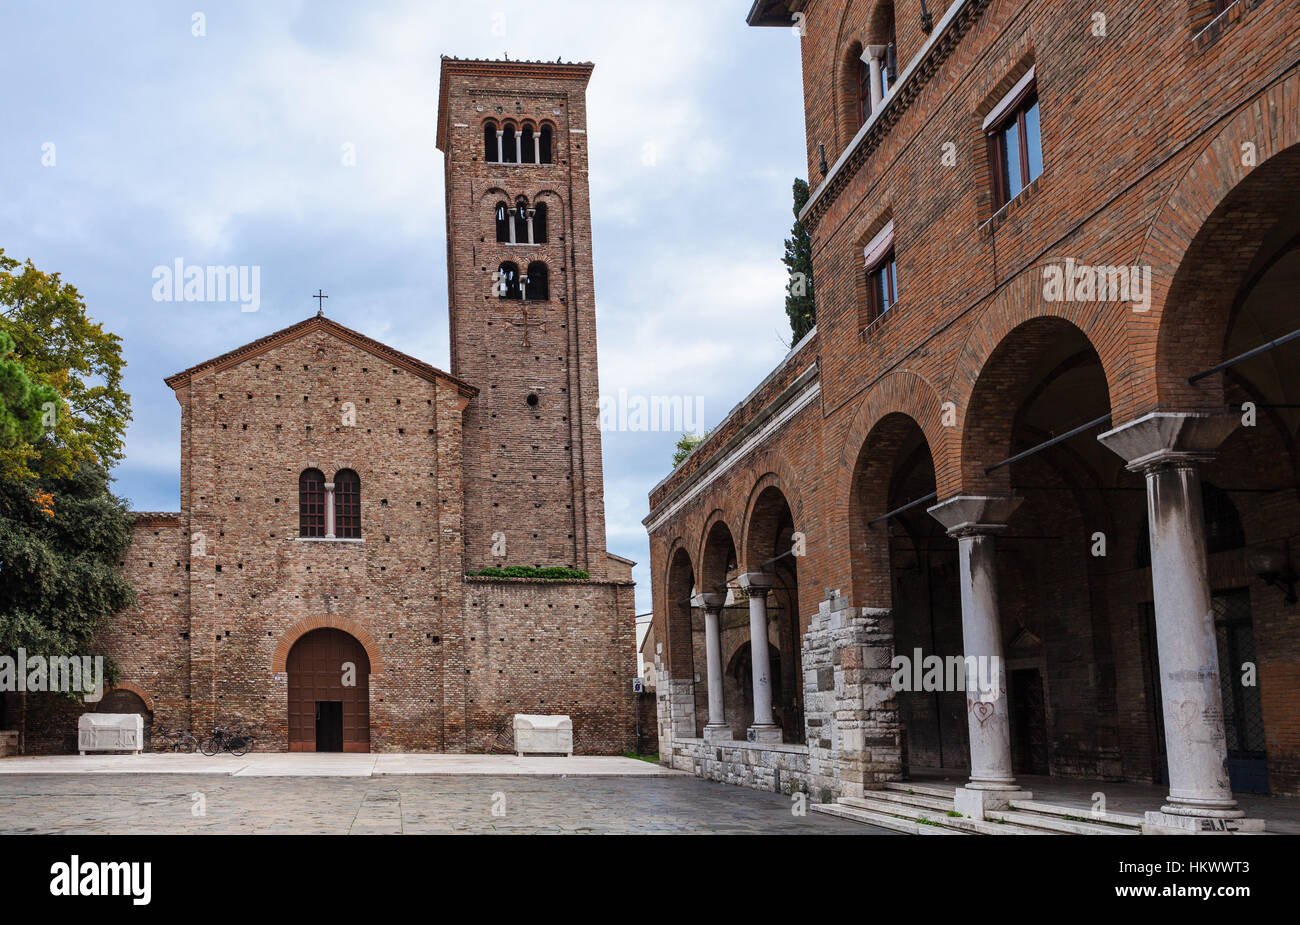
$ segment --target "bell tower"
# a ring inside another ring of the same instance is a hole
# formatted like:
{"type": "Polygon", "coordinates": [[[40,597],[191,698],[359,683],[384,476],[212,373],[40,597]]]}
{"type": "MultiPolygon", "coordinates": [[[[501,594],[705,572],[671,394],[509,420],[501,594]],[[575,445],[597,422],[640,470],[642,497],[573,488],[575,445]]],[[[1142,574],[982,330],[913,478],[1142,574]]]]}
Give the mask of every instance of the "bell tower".
{"type": "Polygon", "coordinates": [[[480,388],[463,417],[466,569],[514,565],[576,567],[605,578],[606,565],[585,93],[594,65],[442,58],[436,143],[444,157],[451,357],[451,373],[480,388]]]}

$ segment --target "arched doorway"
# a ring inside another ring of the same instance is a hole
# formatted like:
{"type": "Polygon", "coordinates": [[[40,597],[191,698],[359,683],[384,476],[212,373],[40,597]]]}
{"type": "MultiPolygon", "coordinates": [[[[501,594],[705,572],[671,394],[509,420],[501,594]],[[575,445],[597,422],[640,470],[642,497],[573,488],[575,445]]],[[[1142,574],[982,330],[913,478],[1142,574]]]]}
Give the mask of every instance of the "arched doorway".
{"type": "Polygon", "coordinates": [[[140,714],[143,720],[143,747],[146,752],[151,748],[153,714],[140,695],[128,689],[118,688],[105,693],[96,708],[95,712],[106,714],[140,714]]]}
{"type": "Polygon", "coordinates": [[[368,752],[370,743],[369,718],[369,658],[362,644],[350,634],[336,628],[322,628],[307,633],[295,642],[287,657],[289,751],[368,752]]]}

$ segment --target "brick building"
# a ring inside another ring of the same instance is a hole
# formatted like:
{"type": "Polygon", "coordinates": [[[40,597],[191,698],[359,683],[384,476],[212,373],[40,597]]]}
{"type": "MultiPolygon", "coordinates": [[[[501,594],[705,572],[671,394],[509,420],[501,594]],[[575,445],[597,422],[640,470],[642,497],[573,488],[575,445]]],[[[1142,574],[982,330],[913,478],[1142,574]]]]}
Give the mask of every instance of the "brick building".
{"type": "MultiPolygon", "coordinates": [[[[442,59],[437,139],[445,160],[452,372],[447,373],[318,315],[168,378],[182,409],[180,513],[139,514],[125,570],[139,597],[97,640],[121,667],[122,681],[99,709],[143,711],[153,724],[205,734],[214,724],[252,729],[262,749],[483,751],[509,747],[513,713],[569,713],[579,753],[619,753],[631,746],[635,718],[633,562],[606,552],[605,543],[585,111],[590,65],[442,59]],[[547,580],[478,576],[484,569],[505,566],[562,567],[588,573],[587,579],[547,580]]],[[[79,708],[29,694],[25,711],[11,696],[3,727],[21,729],[27,752],[71,749],[79,708]]]]}
{"type": "Polygon", "coordinates": [[[1233,791],[1300,795],[1300,621],[1295,592],[1300,522],[1300,387],[1294,343],[1241,356],[1299,328],[1293,295],[1300,271],[1300,4],[1203,0],[1106,8],[1038,0],[756,0],[748,23],[800,31],[810,198],[801,218],[811,234],[818,325],[650,496],[650,534],[658,666],[660,749],[665,761],[706,776],[872,806],[871,793],[942,767],[965,781],[952,802],[974,818],[1017,798],[1016,775],[1168,784],[1169,797],[1146,818],[1157,830],[1247,829],[1233,791]],[[949,688],[910,690],[896,678],[894,656],[1001,660],[1001,681],[989,698],[949,688]]]}

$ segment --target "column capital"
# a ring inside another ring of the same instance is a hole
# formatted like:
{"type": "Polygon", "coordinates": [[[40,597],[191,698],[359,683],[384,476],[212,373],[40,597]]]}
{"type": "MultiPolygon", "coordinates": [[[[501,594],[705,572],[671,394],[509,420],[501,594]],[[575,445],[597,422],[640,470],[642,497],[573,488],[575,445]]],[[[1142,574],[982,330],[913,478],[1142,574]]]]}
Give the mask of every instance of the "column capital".
{"type": "Polygon", "coordinates": [[[333,491],[335,487],[335,483],[331,482],[324,482],[323,485],[324,490],[329,491],[333,491]]]}
{"type": "Polygon", "coordinates": [[[707,611],[720,611],[725,604],[726,598],[726,594],[717,592],[701,592],[691,598],[691,606],[703,609],[707,611]]]}
{"type": "Polygon", "coordinates": [[[863,47],[863,52],[861,57],[865,60],[872,59],[878,59],[886,53],[887,49],[887,45],[868,45],[863,47]]]}
{"type": "Polygon", "coordinates": [[[1163,466],[1192,465],[1212,459],[1219,446],[1240,423],[1240,418],[1234,413],[1202,411],[1198,412],[1152,412],[1099,435],[1098,440],[1126,461],[1126,468],[1136,473],[1163,466]]]}
{"type": "Polygon", "coordinates": [[[949,535],[956,537],[970,535],[994,534],[1004,530],[1010,517],[1023,500],[1020,496],[1008,494],[986,495],[956,495],[928,508],[927,512],[945,527],[949,535]]]}
{"type": "Polygon", "coordinates": [[[774,582],[774,575],[763,572],[747,572],[738,576],[737,581],[741,588],[748,594],[752,596],[757,594],[764,595],[770,590],[774,582]]]}

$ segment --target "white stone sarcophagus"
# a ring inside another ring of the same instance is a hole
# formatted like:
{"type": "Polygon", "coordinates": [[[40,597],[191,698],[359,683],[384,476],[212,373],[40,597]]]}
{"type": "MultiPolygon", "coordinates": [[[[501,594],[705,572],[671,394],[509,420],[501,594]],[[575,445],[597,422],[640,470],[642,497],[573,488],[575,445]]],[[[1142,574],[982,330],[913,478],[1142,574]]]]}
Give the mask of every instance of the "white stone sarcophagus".
{"type": "Polygon", "coordinates": [[[139,755],[144,746],[143,717],[139,714],[110,714],[89,713],[80,715],[78,730],[78,750],[83,756],[89,751],[129,751],[139,755]]]}
{"type": "Polygon", "coordinates": [[[537,715],[515,714],[513,719],[516,755],[522,756],[526,754],[543,754],[573,756],[573,732],[572,721],[568,715],[537,715]]]}

